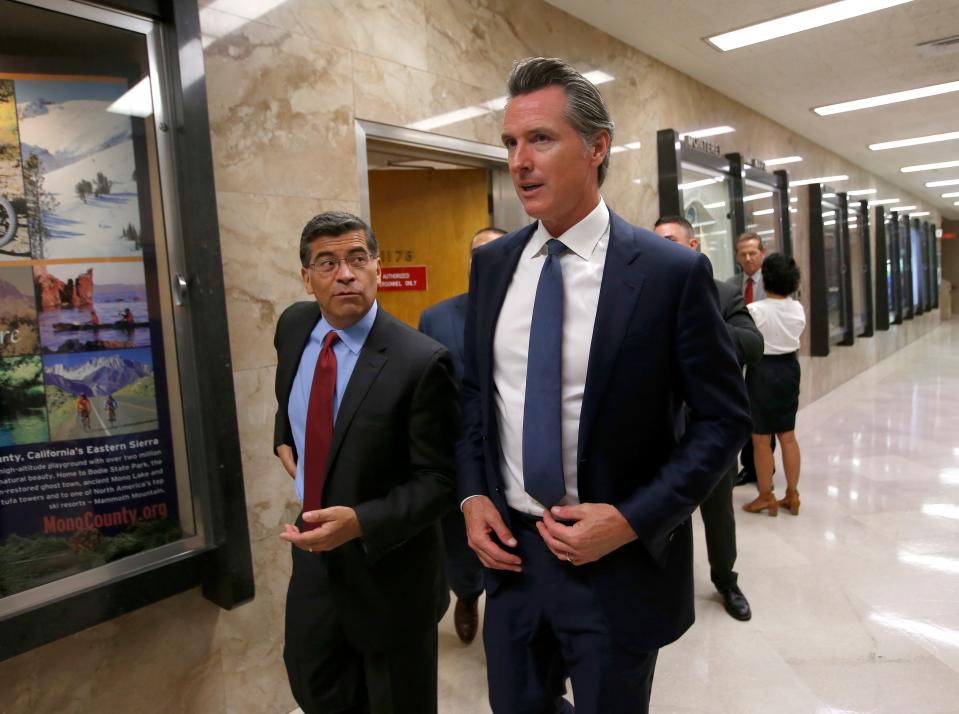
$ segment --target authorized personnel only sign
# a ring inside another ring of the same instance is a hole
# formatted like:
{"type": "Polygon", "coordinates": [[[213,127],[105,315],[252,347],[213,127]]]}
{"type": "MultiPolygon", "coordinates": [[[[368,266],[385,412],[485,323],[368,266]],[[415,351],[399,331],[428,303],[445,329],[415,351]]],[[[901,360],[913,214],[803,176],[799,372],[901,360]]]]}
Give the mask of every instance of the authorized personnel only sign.
{"type": "Polygon", "coordinates": [[[379,291],[427,291],[427,265],[414,266],[383,267],[379,291]]]}

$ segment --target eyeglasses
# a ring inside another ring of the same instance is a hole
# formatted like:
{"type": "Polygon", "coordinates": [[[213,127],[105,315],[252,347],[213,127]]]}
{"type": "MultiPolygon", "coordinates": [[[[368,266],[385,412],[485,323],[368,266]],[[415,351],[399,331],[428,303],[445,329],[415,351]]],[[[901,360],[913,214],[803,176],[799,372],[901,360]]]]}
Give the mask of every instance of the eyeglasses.
{"type": "Polygon", "coordinates": [[[364,269],[372,262],[372,258],[367,252],[358,252],[351,254],[344,258],[338,258],[330,256],[321,258],[308,265],[308,269],[318,274],[325,275],[331,274],[336,271],[342,262],[346,262],[349,268],[359,270],[364,269]]]}

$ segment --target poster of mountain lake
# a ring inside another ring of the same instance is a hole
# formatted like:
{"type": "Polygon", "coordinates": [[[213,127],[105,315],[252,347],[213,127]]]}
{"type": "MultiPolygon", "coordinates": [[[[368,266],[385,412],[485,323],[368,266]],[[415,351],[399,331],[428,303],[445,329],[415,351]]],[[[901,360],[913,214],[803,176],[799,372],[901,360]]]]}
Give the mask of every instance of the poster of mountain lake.
{"type": "Polygon", "coordinates": [[[28,201],[31,253],[37,259],[142,255],[140,215],[131,119],[127,115],[110,111],[111,105],[130,89],[125,80],[62,78],[52,77],[48,79],[14,79],[19,129],[20,155],[28,201]]]}
{"type": "Polygon", "coordinates": [[[0,358],[0,447],[48,441],[47,415],[44,405],[43,367],[39,356],[21,356],[23,357],[0,358]]]}

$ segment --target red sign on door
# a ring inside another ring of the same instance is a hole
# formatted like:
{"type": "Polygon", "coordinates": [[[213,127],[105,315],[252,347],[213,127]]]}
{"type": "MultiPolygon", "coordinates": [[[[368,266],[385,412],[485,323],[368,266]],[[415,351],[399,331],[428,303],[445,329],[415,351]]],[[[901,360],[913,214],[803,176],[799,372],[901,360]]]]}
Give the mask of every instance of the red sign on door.
{"type": "Polygon", "coordinates": [[[405,266],[383,267],[381,281],[379,285],[379,291],[427,291],[427,265],[420,266],[405,266]]]}

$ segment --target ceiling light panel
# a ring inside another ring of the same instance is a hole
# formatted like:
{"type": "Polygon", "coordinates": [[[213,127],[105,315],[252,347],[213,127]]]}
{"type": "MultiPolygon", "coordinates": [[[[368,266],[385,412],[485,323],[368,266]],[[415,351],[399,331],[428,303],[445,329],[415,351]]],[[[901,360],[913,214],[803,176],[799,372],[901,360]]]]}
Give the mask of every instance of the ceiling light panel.
{"type": "Polygon", "coordinates": [[[959,139],[959,131],[953,131],[944,133],[890,141],[871,144],[867,147],[871,150],[876,151],[892,149],[931,143],[935,143],[959,139]]]}
{"type": "Polygon", "coordinates": [[[910,217],[917,217],[928,216],[930,212],[926,211],[921,211],[923,212],[914,212],[909,214],[910,217]]]}
{"type": "Polygon", "coordinates": [[[892,206],[889,210],[893,211],[902,212],[915,210],[918,207],[915,205],[910,205],[906,206],[892,206]]]}
{"type": "Polygon", "coordinates": [[[783,165],[800,162],[803,160],[801,156],[789,156],[787,157],[783,157],[768,159],[763,161],[766,167],[783,165]]]}
{"type": "Polygon", "coordinates": [[[869,195],[877,193],[877,190],[873,188],[869,189],[863,189],[851,190],[847,192],[847,196],[852,196],[869,195]]]}
{"type": "Polygon", "coordinates": [[[924,185],[928,188],[946,187],[947,186],[959,185],[959,178],[950,179],[926,182],[924,185]]]}
{"type": "Polygon", "coordinates": [[[959,197],[959,191],[955,191],[957,192],[948,192],[941,194],[942,199],[943,198],[948,198],[959,197]]]}
{"type": "Polygon", "coordinates": [[[905,173],[927,171],[951,168],[959,167],[959,160],[952,160],[943,162],[906,166],[900,168],[900,172],[905,173]]]}
{"type": "Polygon", "coordinates": [[[679,134],[679,138],[683,139],[687,137],[692,138],[703,138],[735,132],[735,128],[724,125],[679,134]]]}
{"type": "Polygon", "coordinates": [[[868,204],[870,207],[880,205],[886,205],[900,202],[901,198],[889,198],[885,199],[870,200],[868,204]]]}
{"type": "Polygon", "coordinates": [[[813,111],[820,116],[826,116],[896,103],[959,91],[959,80],[946,83],[938,84],[850,101],[814,108],[813,111]]]}
{"type": "Polygon", "coordinates": [[[828,176],[805,179],[794,180],[790,181],[790,186],[800,186],[818,183],[833,183],[847,180],[850,178],[846,175],[838,175],[834,176],[828,176]]]}
{"type": "Polygon", "coordinates": [[[841,1],[756,24],[736,30],[707,38],[709,43],[724,52],[827,25],[909,2],[911,0],[841,0],[841,1]]]}

